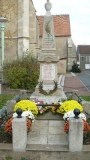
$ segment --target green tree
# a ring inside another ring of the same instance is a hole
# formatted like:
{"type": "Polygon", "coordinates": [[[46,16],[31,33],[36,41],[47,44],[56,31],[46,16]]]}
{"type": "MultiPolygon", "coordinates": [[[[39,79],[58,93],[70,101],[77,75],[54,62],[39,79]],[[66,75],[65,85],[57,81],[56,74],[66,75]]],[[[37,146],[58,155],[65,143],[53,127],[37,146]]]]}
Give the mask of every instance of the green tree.
{"type": "Polygon", "coordinates": [[[81,69],[80,69],[78,64],[75,62],[73,62],[73,66],[72,67],[71,72],[78,73],[82,72],[81,71],[81,69]]]}

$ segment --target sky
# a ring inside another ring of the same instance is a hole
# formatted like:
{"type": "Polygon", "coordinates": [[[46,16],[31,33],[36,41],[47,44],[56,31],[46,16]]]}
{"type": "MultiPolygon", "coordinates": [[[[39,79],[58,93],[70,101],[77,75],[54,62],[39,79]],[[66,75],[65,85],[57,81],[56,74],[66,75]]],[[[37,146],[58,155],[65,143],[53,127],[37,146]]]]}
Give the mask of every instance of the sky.
{"type": "MultiPolygon", "coordinates": [[[[54,15],[69,14],[70,18],[71,35],[72,39],[76,46],[79,45],[90,45],[90,0],[50,0],[50,2],[52,5],[51,14],[54,15]]],[[[44,5],[47,1],[48,0],[32,0],[35,8],[36,10],[36,14],[39,15],[45,15],[46,11],[44,5]]]]}

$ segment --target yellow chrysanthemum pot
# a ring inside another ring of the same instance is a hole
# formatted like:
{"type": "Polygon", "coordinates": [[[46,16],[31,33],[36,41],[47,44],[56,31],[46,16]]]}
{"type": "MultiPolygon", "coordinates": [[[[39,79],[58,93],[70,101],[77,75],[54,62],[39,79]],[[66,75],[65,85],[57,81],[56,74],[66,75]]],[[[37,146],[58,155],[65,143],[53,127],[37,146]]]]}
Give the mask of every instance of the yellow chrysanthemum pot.
{"type": "Polygon", "coordinates": [[[73,100],[67,100],[69,101],[65,101],[59,108],[58,110],[57,108],[57,113],[65,114],[67,112],[75,109],[76,108],[80,110],[80,112],[83,112],[83,108],[77,101],[73,100]]]}
{"type": "Polygon", "coordinates": [[[17,109],[20,108],[23,110],[21,111],[27,111],[27,110],[32,112],[34,115],[35,117],[38,113],[38,109],[35,103],[29,100],[22,100],[17,103],[16,104],[14,107],[14,109],[15,113],[17,109]]]}

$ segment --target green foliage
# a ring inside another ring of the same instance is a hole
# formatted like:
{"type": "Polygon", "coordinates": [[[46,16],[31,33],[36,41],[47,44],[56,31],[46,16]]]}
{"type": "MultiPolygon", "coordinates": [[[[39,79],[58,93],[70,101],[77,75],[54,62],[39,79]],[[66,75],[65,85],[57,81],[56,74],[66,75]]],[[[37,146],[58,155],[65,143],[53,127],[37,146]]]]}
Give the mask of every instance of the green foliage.
{"type": "Polygon", "coordinates": [[[83,100],[84,99],[86,101],[90,101],[90,96],[81,96],[83,100]]]}
{"type": "Polygon", "coordinates": [[[21,57],[19,57],[15,60],[8,62],[7,61],[4,65],[4,77],[5,81],[9,84],[10,87],[16,89],[18,88],[23,89],[34,89],[38,82],[39,74],[39,65],[36,58],[31,54],[27,52],[21,57]]]}
{"type": "Polygon", "coordinates": [[[3,106],[6,105],[7,100],[10,100],[14,98],[14,95],[12,95],[6,94],[8,95],[4,94],[1,94],[0,97],[0,108],[1,110],[3,106]]]}
{"type": "Polygon", "coordinates": [[[10,156],[6,156],[5,159],[6,160],[12,160],[14,159],[10,156]]]}
{"type": "Polygon", "coordinates": [[[26,158],[22,157],[21,156],[21,160],[28,160],[26,158]]]}
{"type": "MultiPolygon", "coordinates": [[[[9,156],[7,156],[3,159],[6,160],[14,160],[13,157],[9,156]]],[[[28,160],[26,158],[22,157],[21,156],[20,160],[28,160]]]]}
{"type": "Polygon", "coordinates": [[[82,72],[81,71],[81,69],[80,69],[78,64],[74,62],[73,61],[73,65],[71,71],[71,72],[78,73],[82,72]]]}

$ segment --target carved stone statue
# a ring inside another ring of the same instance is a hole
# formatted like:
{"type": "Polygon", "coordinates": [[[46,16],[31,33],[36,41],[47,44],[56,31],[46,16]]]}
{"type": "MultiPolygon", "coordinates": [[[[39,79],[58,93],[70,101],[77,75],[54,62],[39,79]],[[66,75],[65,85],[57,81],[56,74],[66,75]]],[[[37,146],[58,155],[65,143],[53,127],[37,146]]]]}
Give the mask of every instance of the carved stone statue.
{"type": "Polygon", "coordinates": [[[49,0],[47,0],[47,3],[45,3],[45,8],[47,12],[51,12],[50,11],[52,7],[52,5],[49,0]]]}

